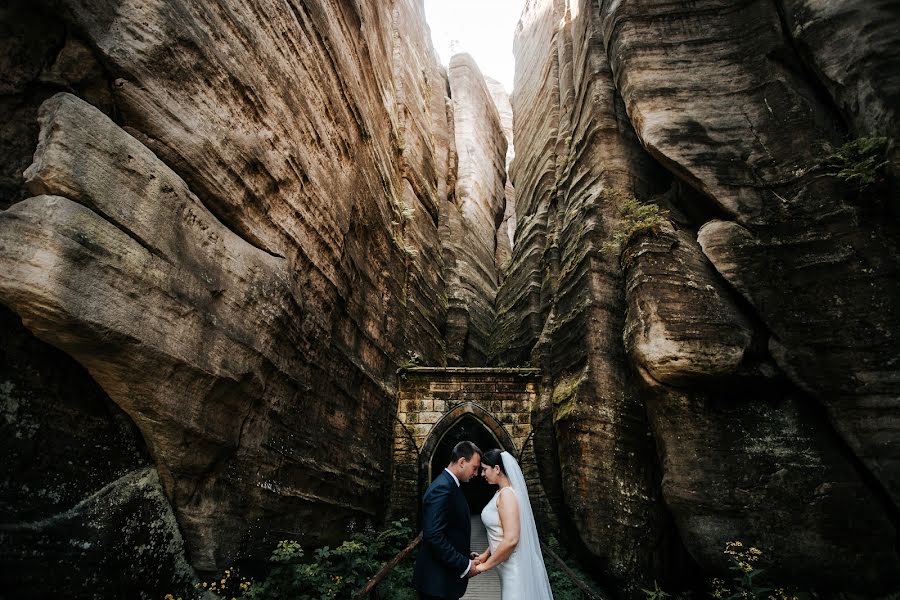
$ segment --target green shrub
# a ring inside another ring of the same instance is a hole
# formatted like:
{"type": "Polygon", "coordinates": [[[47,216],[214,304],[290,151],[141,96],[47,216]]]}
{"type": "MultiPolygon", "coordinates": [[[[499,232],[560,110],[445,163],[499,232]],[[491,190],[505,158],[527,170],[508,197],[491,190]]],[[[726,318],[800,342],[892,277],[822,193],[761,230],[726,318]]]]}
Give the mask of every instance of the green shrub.
{"type": "Polygon", "coordinates": [[[633,197],[625,197],[620,206],[620,214],[622,221],[619,227],[614,231],[611,239],[602,245],[602,251],[618,252],[632,237],[641,233],[657,233],[668,221],[668,212],[655,204],[643,203],[633,197]]]}
{"type": "Polygon", "coordinates": [[[839,147],[836,151],[825,159],[824,165],[828,174],[836,177],[862,190],[868,187],[880,179],[884,166],[888,164],[886,158],[890,143],[889,138],[872,136],[859,138],[848,142],[839,147]]]}
{"type": "MultiPolygon", "coordinates": [[[[553,594],[554,600],[583,600],[587,597],[584,593],[560,567],[552,557],[545,553],[544,561],[553,594]]],[[[593,589],[596,597],[602,597],[598,591],[591,586],[591,580],[583,571],[572,565],[572,560],[566,554],[564,550],[553,536],[549,536],[547,543],[551,550],[561,558],[566,564],[579,578],[583,582],[593,589]]]]}
{"type": "MultiPolygon", "coordinates": [[[[310,560],[304,556],[303,550],[296,542],[281,541],[271,556],[273,567],[264,581],[251,587],[250,592],[246,597],[255,600],[309,600],[350,598],[355,591],[363,587],[367,582],[383,565],[405,547],[412,537],[412,531],[405,521],[395,521],[387,528],[380,532],[369,531],[357,534],[334,549],[327,546],[316,550],[310,560]]],[[[391,577],[379,586],[379,593],[394,593],[391,597],[403,598],[399,591],[404,587],[409,587],[409,579],[403,580],[409,566],[394,568],[391,577]]]]}
{"type": "MultiPolygon", "coordinates": [[[[285,540],[279,542],[270,557],[271,568],[264,580],[256,582],[239,576],[235,568],[227,569],[222,577],[197,584],[197,599],[288,600],[334,600],[351,598],[353,593],[363,587],[373,575],[411,541],[413,533],[405,520],[391,522],[390,526],[379,532],[370,529],[356,534],[336,548],[325,546],[308,553],[297,541],[285,540]]],[[[394,568],[386,579],[377,588],[377,597],[395,600],[413,600],[417,597],[411,588],[413,559],[411,554],[394,568]]],[[[179,600],[169,595],[165,600],[179,600]]]]}
{"type": "MultiPolygon", "coordinates": [[[[714,578],[708,581],[708,593],[711,598],[722,600],[797,600],[810,597],[808,595],[791,591],[784,588],[776,588],[766,587],[759,582],[764,572],[760,565],[763,554],[758,548],[751,546],[746,546],[740,541],[727,542],[724,552],[730,563],[729,569],[732,573],[731,581],[727,583],[724,579],[714,578]]],[[[643,589],[645,596],[648,600],[663,600],[671,596],[656,585],[654,590],[643,589]]]]}

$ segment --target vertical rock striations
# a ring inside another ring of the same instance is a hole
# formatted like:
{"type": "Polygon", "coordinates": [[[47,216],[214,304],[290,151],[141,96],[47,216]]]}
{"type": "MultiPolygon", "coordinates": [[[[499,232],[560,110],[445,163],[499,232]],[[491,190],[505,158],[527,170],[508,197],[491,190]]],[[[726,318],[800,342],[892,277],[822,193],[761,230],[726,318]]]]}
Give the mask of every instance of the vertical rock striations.
{"type": "Polygon", "coordinates": [[[596,9],[587,2],[572,4],[549,0],[527,3],[516,37],[517,75],[513,101],[516,147],[512,176],[517,195],[517,231],[512,264],[498,296],[498,331],[506,343],[500,362],[521,361],[521,353],[532,346],[531,361],[544,369],[544,393],[532,421],[536,424],[536,445],[551,498],[572,522],[583,545],[598,558],[599,572],[631,586],[659,568],[653,554],[666,543],[666,524],[654,466],[654,451],[647,422],[622,345],[624,298],[617,256],[600,248],[619,226],[619,205],[630,195],[645,197],[667,181],[639,146],[615,89],[603,49],[596,35],[596,9]]]}
{"type": "Polygon", "coordinates": [[[763,545],[784,566],[774,571],[787,582],[877,593],[896,585],[898,504],[898,327],[900,239],[890,208],[897,201],[881,178],[865,190],[831,176],[825,160],[847,135],[890,135],[898,67],[896,43],[888,33],[899,22],[891,7],[849,1],[823,7],[800,2],[600,2],[533,0],[526,5],[516,37],[517,77],[513,101],[517,153],[510,172],[517,192],[517,232],[511,267],[498,293],[499,363],[522,363],[528,355],[544,369],[546,391],[533,421],[546,454],[557,453],[561,472],[546,464],[543,476],[605,575],[632,580],[664,573],[665,556],[677,558],[677,544],[668,549],[652,458],[651,431],[662,470],[662,495],[689,553],[706,570],[725,572],[723,542],[739,538],[763,545]],[[668,210],[672,225],[625,215],[634,198],[654,201],[668,210]],[[809,506],[803,516],[806,539],[782,534],[795,528],[800,499],[809,506]],[[623,240],[620,255],[600,251],[612,239],[623,240]],[[860,36],[850,55],[839,52],[840,41],[860,36]],[[864,505],[865,520],[841,520],[864,505]]]}
{"type": "Polygon", "coordinates": [[[445,214],[447,231],[444,235],[448,290],[447,343],[448,361],[452,364],[485,365],[489,352],[490,337],[494,321],[494,302],[498,281],[496,260],[497,246],[497,232],[504,215],[507,141],[496,109],[483,77],[473,59],[468,54],[457,54],[451,58],[449,77],[452,98],[457,156],[455,203],[449,205],[445,214]]]}
{"type": "Polygon", "coordinates": [[[276,539],[291,537],[310,543],[342,537],[349,517],[373,517],[380,511],[390,447],[394,369],[412,355],[435,365],[444,362],[445,289],[437,223],[454,189],[455,155],[446,80],[426,37],[421,4],[410,0],[388,6],[345,3],[220,3],[210,6],[189,2],[113,3],[75,0],[58,4],[67,28],[81,33],[111,79],[116,122],[75,95],[57,95],[42,104],[40,147],[27,174],[29,197],[0,215],[0,297],[36,335],[74,356],[139,427],[181,527],[193,566],[216,571],[243,555],[265,556],[276,539]]]}
{"type": "MultiPolygon", "coordinates": [[[[499,279],[502,280],[509,266],[515,237],[516,220],[515,207],[515,190],[509,177],[507,177],[504,190],[505,200],[505,207],[503,219],[497,231],[496,254],[496,261],[499,279]]],[[[502,129],[507,142],[507,150],[505,160],[505,168],[507,173],[514,157],[512,109],[509,96],[501,83],[488,77],[484,78],[498,112],[502,129]]]]}
{"type": "MultiPolygon", "coordinates": [[[[836,102],[820,93],[822,85],[802,69],[779,12],[765,2],[734,3],[733,10],[709,11],[702,5],[682,6],[650,1],[604,6],[604,34],[616,79],[641,140],[665,164],[730,214],[732,219],[709,222],[700,231],[699,241],[715,267],[754,309],[770,332],[769,347],[776,362],[795,384],[808,391],[828,409],[832,423],[897,505],[900,452],[898,429],[900,348],[894,336],[900,324],[897,306],[900,295],[900,239],[895,222],[885,219],[883,189],[856,193],[834,177],[822,177],[821,163],[841,137],[842,115],[833,110],[836,102]],[[716,82],[716,90],[706,90],[700,82],[716,82]],[[664,72],[666,86],[658,84],[664,72]]],[[[856,30],[862,17],[874,25],[878,12],[869,12],[845,23],[856,30]]]]}

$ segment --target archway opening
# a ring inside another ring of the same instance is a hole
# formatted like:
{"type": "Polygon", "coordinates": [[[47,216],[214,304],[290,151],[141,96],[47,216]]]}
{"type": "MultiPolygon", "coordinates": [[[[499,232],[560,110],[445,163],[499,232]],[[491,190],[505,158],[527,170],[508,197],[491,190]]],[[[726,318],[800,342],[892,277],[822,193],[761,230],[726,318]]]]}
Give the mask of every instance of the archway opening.
{"type": "MultiPolygon", "coordinates": [[[[493,448],[500,448],[498,441],[492,432],[479,420],[471,414],[467,414],[454,423],[441,439],[435,450],[431,460],[431,473],[432,479],[438,476],[449,463],[452,450],[457,443],[464,440],[472,441],[484,452],[493,448]]],[[[472,478],[469,482],[461,483],[461,489],[465,496],[472,514],[479,514],[496,491],[496,487],[491,485],[479,474],[472,478]]]]}

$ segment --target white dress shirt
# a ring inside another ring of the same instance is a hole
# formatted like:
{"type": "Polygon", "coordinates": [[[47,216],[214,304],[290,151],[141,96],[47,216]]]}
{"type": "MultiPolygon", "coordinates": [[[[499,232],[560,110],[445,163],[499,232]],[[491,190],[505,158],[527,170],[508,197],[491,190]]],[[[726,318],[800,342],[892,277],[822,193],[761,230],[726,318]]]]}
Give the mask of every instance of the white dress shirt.
{"type": "MultiPolygon", "coordinates": [[[[467,567],[465,571],[460,576],[460,578],[464,578],[468,574],[471,569],[473,560],[472,562],[471,558],[467,567]]],[[[453,472],[446,468],[445,469],[451,476],[458,487],[460,487],[460,482],[453,472]]]]}

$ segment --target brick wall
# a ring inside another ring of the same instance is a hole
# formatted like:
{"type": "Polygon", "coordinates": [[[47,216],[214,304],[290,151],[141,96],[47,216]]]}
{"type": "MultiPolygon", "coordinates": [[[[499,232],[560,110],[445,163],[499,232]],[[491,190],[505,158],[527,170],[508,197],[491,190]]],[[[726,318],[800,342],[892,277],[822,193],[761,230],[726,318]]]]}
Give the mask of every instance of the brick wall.
{"type": "MultiPolygon", "coordinates": [[[[390,518],[411,517],[417,514],[421,494],[430,481],[429,466],[439,437],[465,415],[471,415],[483,423],[494,435],[503,447],[518,457],[525,447],[531,432],[531,410],[539,391],[540,371],[536,369],[492,368],[441,368],[421,367],[401,371],[399,375],[397,416],[395,427],[390,510],[390,518]]],[[[533,502],[543,495],[536,475],[533,452],[525,452],[522,466],[533,502]]]]}

